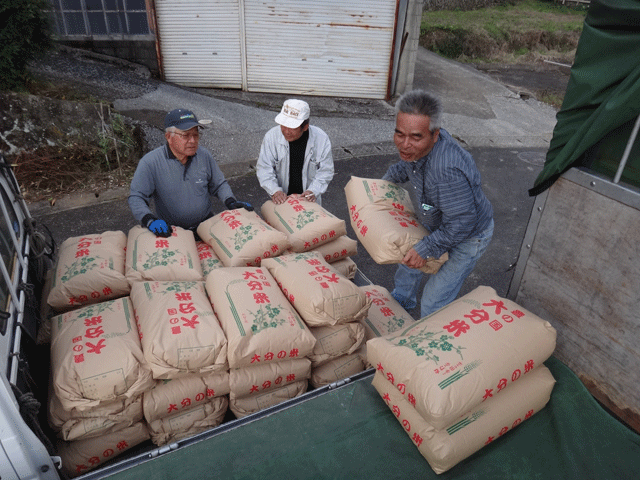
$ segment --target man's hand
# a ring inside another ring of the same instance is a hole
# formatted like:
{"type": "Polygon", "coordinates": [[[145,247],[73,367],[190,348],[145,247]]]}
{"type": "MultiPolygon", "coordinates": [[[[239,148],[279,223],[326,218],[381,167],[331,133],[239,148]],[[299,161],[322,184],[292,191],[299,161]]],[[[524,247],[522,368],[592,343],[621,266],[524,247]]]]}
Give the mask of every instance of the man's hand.
{"type": "Polygon", "coordinates": [[[403,264],[411,268],[418,269],[422,267],[426,264],[426,259],[422,258],[417,252],[414,248],[411,248],[404,257],[402,261],[403,264]]]}
{"type": "Polygon", "coordinates": [[[156,219],[149,224],[148,227],[149,230],[159,237],[166,237],[164,238],[170,237],[172,233],[171,229],[165,221],[161,219],[156,219]]]}
{"type": "Polygon", "coordinates": [[[281,190],[280,190],[276,192],[271,196],[271,200],[276,204],[284,204],[287,198],[286,194],[281,190]]]}
{"type": "Polygon", "coordinates": [[[224,202],[228,210],[244,208],[248,211],[253,211],[254,207],[250,204],[246,202],[238,201],[233,198],[229,198],[224,202]]]}
{"type": "Polygon", "coordinates": [[[307,190],[300,195],[306,200],[312,202],[316,202],[316,198],[314,194],[309,190],[307,190]]]}

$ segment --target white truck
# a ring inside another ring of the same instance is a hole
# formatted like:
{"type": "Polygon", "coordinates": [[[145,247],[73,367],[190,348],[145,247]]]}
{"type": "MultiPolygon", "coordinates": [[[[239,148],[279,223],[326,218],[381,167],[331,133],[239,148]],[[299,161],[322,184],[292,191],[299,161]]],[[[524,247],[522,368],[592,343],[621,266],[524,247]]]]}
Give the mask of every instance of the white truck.
{"type": "Polygon", "coordinates": [[[2,371],[0,378],[0,470],[0,479],[6,480],[36,478],[59,479],[56,464],[59,460],[53,453],[51,443],[40,426],[42,409],[42,403],[46,404],[46,395],[48,375],[48,353],[35,344],[40,314],[40,298],[47,269],[51,267],[54,253],[50,237],[35,231],[33,222],[10,167],[1,156],[0,167],[0,194],[2,198],[0,221],[0,247],[2,259],[0,266],[2,277],[0,296],[2,307],[0,326],[0,364],[2,371]]]}

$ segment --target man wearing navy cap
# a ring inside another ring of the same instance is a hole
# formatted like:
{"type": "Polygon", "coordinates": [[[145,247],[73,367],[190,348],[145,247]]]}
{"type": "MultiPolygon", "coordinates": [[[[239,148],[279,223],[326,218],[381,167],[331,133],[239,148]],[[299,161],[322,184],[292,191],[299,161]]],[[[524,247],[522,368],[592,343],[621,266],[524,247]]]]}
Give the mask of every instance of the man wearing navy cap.
{"type": "Polygon", "coordinates": [[[199,145],[199,129],[211,121],[198,121],[193,112],[185,109],[177,109],[168,113],[165,118],[165,136],[167,143],[143,156],[138,165],[131,184],[128,202],[133,215],[140,223],[158,236],[167,237],[171,235],[171,225],[193,230],[197,228],[200,223],[213,215],[211,195],[217,196],[228,209],[244,208],[248,210],[254,210],[250,204],[237,201],[223,174],[209,151],[199,145]],[[153,199],[156,213],[152,212],[149,205],[153,199]]]}

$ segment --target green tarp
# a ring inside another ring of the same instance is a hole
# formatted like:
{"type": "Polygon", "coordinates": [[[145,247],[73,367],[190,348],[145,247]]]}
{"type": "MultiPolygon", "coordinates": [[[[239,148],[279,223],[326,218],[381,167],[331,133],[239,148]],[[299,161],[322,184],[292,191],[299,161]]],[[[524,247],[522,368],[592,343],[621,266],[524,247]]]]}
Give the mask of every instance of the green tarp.
{"type": "Polygon", "coordinates": [[[119,480],[199,480],[212,478],[257,480],[312,479],[422,479],[461,480],[465,479],[578,480],[640,480],[640,437],[602,409],[571,370],[553,356],[545,363],[557,381],[546,407],[514,429],[443,474],[436,476],[372,385],[370,376],[277,413],[138,465],[113,477],[119,480]]]}
{"type": "MultiPolygon", "coordinates": [[[[640,0],[592,0],[584,24],[562,107],[557,115],[557,120],[543,170],[528,193],[535,196],[547,189],[563,173],[572,167],[584,165],[609,176],[614,176],[633,124],[640,113],[640,0]]],[[[635,146],[622,179],[634,185],[640,185],[640,146],[635,146]]]]}

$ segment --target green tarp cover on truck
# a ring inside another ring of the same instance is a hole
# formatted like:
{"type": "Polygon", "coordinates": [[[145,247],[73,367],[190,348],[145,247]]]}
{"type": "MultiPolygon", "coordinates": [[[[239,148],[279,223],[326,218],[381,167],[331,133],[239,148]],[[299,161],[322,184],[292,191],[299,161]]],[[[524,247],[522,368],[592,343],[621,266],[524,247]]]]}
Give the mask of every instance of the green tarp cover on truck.
{"type": "Polygon", "coordinates": [[[512,480],[638,480],[640,476],[640,436],[611,416],[594,400],[574,373],[554,356],[545,363],[557,381],[547,406],[526,421],[443,474],[435,474],[381,397],[371,385],[371,374],[322,395],[171,452],[114,475],[110,480],[189,480],[214,478],[255,480],[312,479],[368,479],[512,480]]]}
{"type": "MultiPolygon", "coordinates": [[[[557,115],[557,120],[543,170],[528,193],[535,196],[547,189],[562,173],[575,166],[585,166],[608,177],[614,177],[629,137],[640,111],[640,0],[592,0],[583,27],[563,104],[557,115]]],[[[621,178],[623,182],[640,187],[640,141],[636,141],[621,178]]]]}

